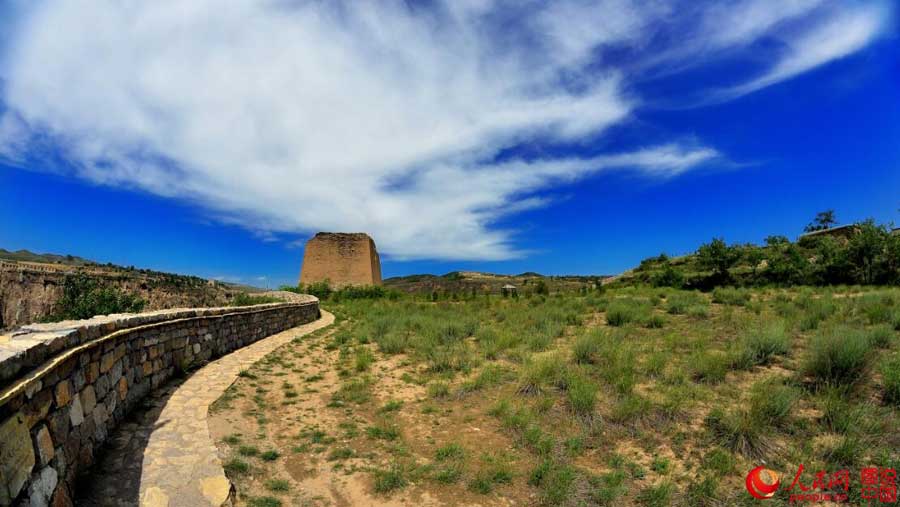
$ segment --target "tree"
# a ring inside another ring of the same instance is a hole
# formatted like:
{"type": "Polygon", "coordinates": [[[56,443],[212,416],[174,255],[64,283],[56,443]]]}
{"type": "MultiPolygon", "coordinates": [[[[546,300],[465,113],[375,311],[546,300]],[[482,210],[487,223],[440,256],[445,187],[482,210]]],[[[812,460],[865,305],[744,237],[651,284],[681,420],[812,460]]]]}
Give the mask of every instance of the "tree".
{"type": "Polygon", "coordinates": [[[141,312],[146,303],[136,294],[127,293],[113,286],[102,285],[98,280],[84,273],[78,273],[66,276],[63,286],[63,294],[56,304],[55,313],[49,320],[82,319],[90,318],[96,315],[107,315],[117,313],[141,312]]]}
{"type": "Polygon", "coordinates": [[[654,274],[651,278],[651,284],[655,287],[665,287],[682,288],[685,283],[685,279],[684,275],[667,262],[662,270],[654,274]]]}
{"type": "Polygon", "coordinates": [[[703,268],[712,270],[715,277],[721,281],[729,279],[730,277],[729,269],[739,260],[741,254],[739,250],[732,246],[728,246],[722,238],[714,238],[710,243],[702,245],[698,250],[697,253],[699,263],[703,268]]]}
{"type": "Polygon", "coordinates": [[[837,223],[834,210],[830,209],[817,213],[817,214],[812,223],[808,224],[804,229],[805,232],[812,232],[822,230],[827,230],[837,223]]]}
{"type": "Polygon", "coordinates": [[[790,242],[786,236],[780,235],[770,235],[765,238],[765,242],[767,246],[776,246],[786,244],[790,242]]]}
{"type": "Polygon", "coordinates": [[[884,255],[891,235],[885,226],[876,225],[871,219],[860,224],[858,232],[852,236],[848,244],[848,258],[855,268],[858,282],[865,284],[872,284],[884,275],[884,255]]]}

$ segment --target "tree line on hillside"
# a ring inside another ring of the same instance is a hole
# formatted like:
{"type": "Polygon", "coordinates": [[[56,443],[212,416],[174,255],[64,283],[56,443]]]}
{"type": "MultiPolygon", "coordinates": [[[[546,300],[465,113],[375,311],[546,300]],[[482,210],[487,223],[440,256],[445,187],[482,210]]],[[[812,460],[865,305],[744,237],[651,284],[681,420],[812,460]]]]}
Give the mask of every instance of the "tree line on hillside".
{"type": "MultiPolygon", "coordinates": [[[[900,235],[889,226],[870,219],[853,225],[843,234],[805,234],[796,243],[783,236],[768,236],[763,246],[751,244],[727,244],[722,238],[716,238],[700,247],[694,255],[675,260],[663,255],[643,260],[636,272],[637,279],[658,286],[705,289],[726,285],[741,286],[842,285],[900,285],[900,235]]],[[[814,222],[805,228],[806,232],[825,231],[836,223],[833,211],[819,213],[814,222]]]]}

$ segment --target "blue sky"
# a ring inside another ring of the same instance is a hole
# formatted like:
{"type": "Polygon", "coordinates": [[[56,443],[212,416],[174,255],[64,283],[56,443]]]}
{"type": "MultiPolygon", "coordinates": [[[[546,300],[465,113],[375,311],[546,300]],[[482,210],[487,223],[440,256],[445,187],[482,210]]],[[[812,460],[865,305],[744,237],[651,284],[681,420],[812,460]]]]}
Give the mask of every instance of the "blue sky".
{"type": "Polygon", "coordinates": [[[742,0],[733,2],[607,1],[510,2],[483,0],[447,2],[253,2],[161,1],[143,4],[11,0],[0,6],[0,247],[80,255],[97,260],[270,286],[296,281],[304,240],[318,230],[369,231],[380,248],[385,276],[463,269],[510,273],[605,274],[626,270],[648,255],[686,253],[716,235],[734,242],[759,242],[770,233],[795,236],[817,211],[833,207],[842,223],[872,217],[884,223],[900,219],[900,49],[895,12],[888,1],[742,0]]]}

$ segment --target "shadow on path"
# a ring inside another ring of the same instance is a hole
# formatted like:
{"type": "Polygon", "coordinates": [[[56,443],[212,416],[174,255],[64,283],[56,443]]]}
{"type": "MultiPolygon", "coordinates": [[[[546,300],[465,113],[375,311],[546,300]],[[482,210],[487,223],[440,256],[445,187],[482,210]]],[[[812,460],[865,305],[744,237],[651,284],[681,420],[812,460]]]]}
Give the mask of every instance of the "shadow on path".
{"type": "Polygon", "coordinates": [[[186,378],[171,379],[166,385],[149,394],[119,426],[115,428],[100,451],[97,462],[76,482],[75,505],[88,507],[139,506],[140,484],[143,468],[144,454],[152,433],[165,426],[168,422],[158,423],[159,417],[171,397],[180,385],[185,382],[186,378]]]}

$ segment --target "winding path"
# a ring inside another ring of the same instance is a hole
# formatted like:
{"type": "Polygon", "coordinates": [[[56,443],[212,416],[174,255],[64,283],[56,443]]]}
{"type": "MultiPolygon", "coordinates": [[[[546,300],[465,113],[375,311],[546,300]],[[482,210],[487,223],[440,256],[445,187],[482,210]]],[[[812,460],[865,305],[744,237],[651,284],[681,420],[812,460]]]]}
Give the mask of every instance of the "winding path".
{"type": "Polygon", "coordinates": [[[265,338],[210,363],[195,372],[181,384],[168,386],[148,398],[146,410],[140,410],[136,420],[122,424],[110,440],[104,457],[86,485],[82,485],[82,497],[75,503],[88,506],[194,507],[211,506],[219,507],[229,500],[232,486],[224,473],[215,443],[211,439],[207,420],[209,408],[238,377],[239,373],[271,352],[294,339],[330,325],[334,322],[334,315],[322,310],[320,319],[265,338]]]}

